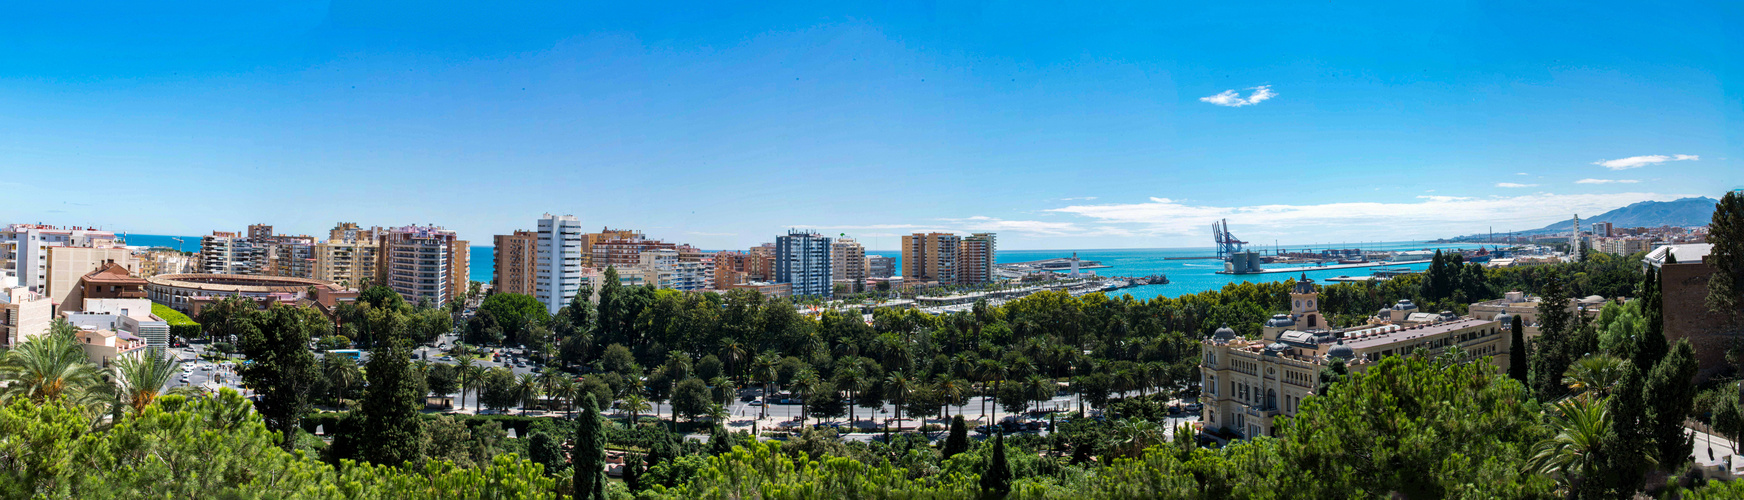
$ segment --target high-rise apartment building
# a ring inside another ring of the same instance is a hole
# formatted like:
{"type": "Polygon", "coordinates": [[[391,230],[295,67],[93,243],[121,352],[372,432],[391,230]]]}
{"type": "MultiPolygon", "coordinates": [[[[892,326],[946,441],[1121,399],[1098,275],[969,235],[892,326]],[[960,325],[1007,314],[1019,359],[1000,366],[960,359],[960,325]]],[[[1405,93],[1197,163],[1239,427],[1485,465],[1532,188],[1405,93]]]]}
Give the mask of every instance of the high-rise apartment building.
{"type": "Polygon", "coordinates": [[[775,282],[791,284],[791,293],[795,296],[831,296],[833,292],[831,276],[831,239],[815,232],[792,230],[786,235],[778,236],[775,245],[775,282]]]}
{"type": "Polygon", "coordinates": [[[958,284],[973,285],[989,283],[993,281],[995,276],[994,271],[996,252],[996,235],[992,233],[975,233],[963,239],[961,245],[958,274],[958,284]]]}
{"type": "Polygon", "coordinates": [[[428,299],[437,305],[465,295],[468,286],[469,250],[466,240],[459,240],[455,232],[435,226],[409,225],[386,230],[378,236],[379,245],[376,282],[393,289],[409,301],[428,299]]]}
{"type": "Polygon", "coordinates": [[[312,237],[305,236],[276,236],[267,238],[268,261],[266,274],[277,276],[309,278],[314,277],[315,259],[315,243],[312,237]]]}
{"type": "Polygon", "coordinates": [[[716,290],[728,290],[730,286],[748,281],[745,270],[749,255],[742,252],[725,251],[712,254],[712,287],[716,290]]]}
{"type": "Polygon", "coordinates": [[[602,231],[597,233],[589,233],[584,235],[583,244],[581,248],[582,256],[582,266],[585,267],[602,269],[606,267],[606,263],[593,263],[594,245],[609,240],[625,240],[643,238],[642,234],[633,230],[614,230],[607,227],[602,227],[602,231]]]}
{"type": "Polygon", "coordinates": [[[496,293],[511,293],[534,296],[537,268],[539,236],[537,232],[518,230],[509,235],[497,235],[493,236],[494,254],[492,290],[496,293]]]}
{"type": "Polygon", "coordinates": [[[853,238],[843,237],[835,240],[831,245],[832,279],[839,281],[843,280],[858,285],[863,284],[867,276],[865,253],[864,247],[853,238]]]}
{"type": "MultiPolygon", "coordinates": [[[[269,274],[271,268],[269,261],[271,252],[270,245],[266,240],[256,240],[234,232],[215,231],[210,235],[201,238],[201,272],[211,274],[257,275],[269,274]]],[[[259,226],[250,226],[252,231],[259,226]]]]}
{"type": "MultiPolygon", "coordinates": [[[[0,232],[0,286],[15,284],[33,292],[50,296],[48,267],[52,248],[114,248],[120,245],[114,233],[91,228],[71,227],[66,228],[34,224],[11,224],[0,232]]],[[[96,260],[86,272],[93,270],[103,262],[96,260]]]]}
{"type": "Polygon", "coordinates": [[[922,283],[955,284],[959,282],[958,269],[962,238],[950,233],[917,233],[901,237],[902,264],[902,273],[905,283],[922,283]]]}
{"type": "Polygon", "coordinates": [[[747,254],[744,269],[747,280],[758,281],[773,281],[775,277],[775,263],[776,253],[775,244],[765,243],[759,246],[750,248],[747,254]]]}
{"type": "Polygon", "coordinates": [[[596,242],[591,245],[591,261],[594,267],[603,269],[608,266],[613,266],[621,268],[638,266],[640,262],[640,254],[645,251],[664,249],[676,250],[675,244],[645,238],[639,234],[629,238],[608,239],[596,242]]]}
{"type": "Polygon", "coordinates": [[[1614,227],[1612,223],[1608,222],[1596,222],[1591,225],[1593,235],[1597,237],[1609,237],[1614,236],[1614,227]]]}
{"type": "Polygon", "coordinates": [[[376,279],[379,243],[376,238],[381,228],[363,229],[354,223],[340,223],[330,230],[328,240],[314,244],[314,263],[313,278],[350,287],[361,287],[365,279],[376,279]]]}
{"type": "Polygon", "coordinates": [[[549,313],[554,314],[571,300],[582,288],[582,248],[585,238],[579,220],[571,215],[556,216],[545,214],[538,222],[535,274],[535,298],[547,307],[549,313]]]}
{"type": "Polygon", "coordinates": [[[683,260],[680,252],[674,249],[657,249],[643,252],[640,256],[640,262],[637,267],[647,284],[660,288],[688,291],[702,290],[708,286],[704,269],[701,262],[683,260]]]}
{"type": "Polygon", "coordinates": [[[0,287],[0,345],[9,349],[27,339],[49,333],[53,316],[53,304],[47,296],[27,290],[24,286],[0,287]]]}
{"type": "Polygon", "coordinates": [[[895,258],[887,256],[877,255],[869,255],[865,257],[867,278],[887,279],[895,276],[896,268],[895,258]]]}

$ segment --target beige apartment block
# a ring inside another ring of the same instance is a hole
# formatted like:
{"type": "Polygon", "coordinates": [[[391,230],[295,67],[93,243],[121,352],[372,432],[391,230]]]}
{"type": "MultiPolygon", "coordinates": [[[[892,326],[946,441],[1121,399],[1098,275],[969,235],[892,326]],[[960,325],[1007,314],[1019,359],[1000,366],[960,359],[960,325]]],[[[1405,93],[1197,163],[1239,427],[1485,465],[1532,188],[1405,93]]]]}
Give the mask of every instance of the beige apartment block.
{"type": "Polygon", "coordinates": [[[98,269],[111,262],[118,264],[130,272],[137,272],[140,267],[138,259],[125,247],[100,248],[74,247],[49,247],[48,269],[48,284],[45,294],[55,303],[65,306],[78,304],[79,281],[87,274],[98,269]]]}
{"type": "Polygon", "coordinates": [[[834,240],[831,245],[831,252],[832,280],[839,282],[845,281],[852,287],[857,287],[863,284],[868,276],[866,267],[865,248],[854,239],[849,237],[842,237],[834,240]]]}
{"type": "Polygon", "coordinates": [[[906,235],[901,238],[902,265],[902,276],[911,284],[927,283],[952,284],[959,283],[958,267],[962,238],[954,234],[937,232],[906,235]]]}
{"type": "Polygon", "coordinates": [[[315,261],[313,278],[321,281],[339,283],[348,288],[360,287],[365,278],[373,278],[376,274],[379,246],[375,240],[340,240],[336,239],[316,243],[314,255],[315,261]]]}
{"type": "Polygon", "coordinates": [[[52,322],[53,308],[52,302],[44,295],[29,291],[24,286],[0,289],[0,345],[10,348],[27,339],[48,333],[52,322]]]}
{"type": "Polygon", "coordinates": [[[494,235],[494,276],[492,286],[493,291],[497,293],[511,293],[529,295],[535,295],[536,284],[538,239],[539,233],[531,231],[517,230],[511,235],[494,235]]]}

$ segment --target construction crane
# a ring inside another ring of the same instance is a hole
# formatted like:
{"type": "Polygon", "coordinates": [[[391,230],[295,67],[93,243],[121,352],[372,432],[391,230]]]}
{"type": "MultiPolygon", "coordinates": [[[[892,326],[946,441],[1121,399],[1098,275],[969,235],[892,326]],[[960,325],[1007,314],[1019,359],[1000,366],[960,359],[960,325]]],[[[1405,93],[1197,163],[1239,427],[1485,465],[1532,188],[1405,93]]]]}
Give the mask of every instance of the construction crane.
{"type": "Polygon", "coordinates": [[[1217,257],[1221,260],[1227,260],[1237,253],[1241,252],[1244,245],[1248,243],[1237,239],[1228,229],[1227,218],[1213,223],[1214,238],[1217,244],[1217,257]]]}
{"type": "Polygon", "coordinates": [[[179,237],[171,237],[171,239],[179,243],[177,249],[179,253],[182,252],[184,242],[183,238],[179,237]]]}

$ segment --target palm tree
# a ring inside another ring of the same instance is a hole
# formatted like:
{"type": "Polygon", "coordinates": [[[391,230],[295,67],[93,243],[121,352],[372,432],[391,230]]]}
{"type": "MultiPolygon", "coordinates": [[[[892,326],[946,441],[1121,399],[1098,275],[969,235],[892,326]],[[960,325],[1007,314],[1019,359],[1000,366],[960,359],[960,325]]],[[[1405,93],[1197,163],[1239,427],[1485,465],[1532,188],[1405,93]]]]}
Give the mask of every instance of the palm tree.
{"type": "MultiPolygon", "coordinates": [[[[835,382],[838,388],[845,390],[856,396],[868,382],[863,369],[856,365],[851,364],[837,370],[835,378],[835,382]]],[[[857,422],[855,408],[856,404],[852,403],[848,405],[850,413],[850,422],[857,422]]]]}
{"type": "Polygon", "coordinates": [[[937,393],[940,398],[942,403],[940,418],[949,418],[949,413],[948,409],[952,402],[961,401],[967,390],[965,382],[961,380],[950,378],[946,375],[941,375],[942,380],[938,383],[936,389],[937,393]]]}
{"type": "MultiPolygon", "coordinates": [[[[794,380],[789,384],[792,391],[801,398],[801,402],[809,399],[811,393],[820,385],[821,381],[815,372],[809,368],[804,368],[799,373],[794,376],[794,380]]],[[[808,410],[810,405],[801,403],[801,425],[808,419],[808,410]]]]}
{"type": "Polygon", "coordinates": [[[95,399],[101,399],[104,386],[98,367],[90,362],[76,338],[77,329],[62,319],[56,319],[48,334],[29,338],[5,354],[4,362],[0,362],[0,382],[4,382],[4,388],[0,390],[0,401],[21,397],[37,402],[63,397],[86,403],[93,403],[95,399]]]}
{"type": "Polygon", "coordinates": [[[154,400],[176,371],[176,362],[148,349],[137,351],[119,356],[110,368],[112,381],[119,401],[129,406],[136,416],[154,400]]]}
{"type": "Polygon", "coordinates": [[[349,388],[363,383],[363,375],[356,360],[349,356],[329,353],[323,356],[322,363],[322,371],[336,390],[335,396],[341,407],[349,388]]]}
{"type": "Polygon", "coordinates": [[[886,395],[892,399],[892,405],[896,408],[895,416],[899,433],[902,428],[902,412],[909,393],[913,388],[912,383],[902,371],[898,370],[890,373],[885,382],[886,395]]]}
{"type": "Polygon", "coordinates": [[[778,380],[779,374],[780,359],[774,351],[766,351],[755,358],[753,362],[753,375],[763,383],[764,389],[763,394],[764,404],[760,409],[760,419],[767,416],[768,397],[771,392],[771,386],[778,380]]]}
{"type": "Polygon", "coordinates": [[[476,403],[480,399],[484,382],[489,372],[484,366],[470,366],[465,369],[465,375],[464,379],[467,385],[463,386],[463,399],[465,395],[464,387],[471,387],[475,400],[475,407],[482,408],[482,403],[476,403]]]}
{"type": "Polygon", "coordinates": [[[468,354],[459,356],[456,372],[458,376],[461,389],[461,404],[460,408],[464,410],[464,405],[465,397],[469,389],[476,385],[478,375],[482,375],[482,370],[474,371],[477,367],[474,356],[468,354]]]}
{"type": "Polygon", "coordinates": [[[650,410],[651,406],[647,398],[638,393],[631,393],[624,396],[620,404],[620,408],[629,413],[629,419],[628,424],[632,430],[636,427],[639,414],[650,410]]]}
{"type": "Polygon", "coordinates": [[[516,391],[522,406],[522,415],[526,414],[528,407],[536,405],[539,401],[542,394],[536,375],[530,374],[520,374],[517,380],[516,391]]]}
{"type": "Polygon", "coordinates": [[[1592,478],[1605,459],[1602,455],[1602,441],[1610,431],[1610,420],[1605,399],[1580,397],[1566,400],[1553,405],[1550,424],[1557,434],[1536,444],[1530,465],[1537,472],[1557,478],[1564,488],[1572,490],[1578,489],[1581,481],[1592,478]]]}
{"type": "Polygon", "coordinates": [[[1599,354],[1585,357],[1572,363],[1564,373],[1562,382],[1577,394],[1583,393],[1596,394],[1600,397],[1607,395],[1610,388],[1621,380],[1628,366],[1628,362],[1620,358],[1606,354],[1599,354]]]}
{"type": "Polygon", "coordinates": [[[1153,422],[1137,419],[1124,419],[1115,425],[1113,431],[1115,438],[1112,447],[1115,451],[1116,456],[1130,458],[1142,456],[1144,450],[1155,444],[1165,442],[1162,430],[1153,422]]]}
{"type": "Polygon", "coordinates": [[[730,416],[730,412],[725,406],[718,403],[711,403],[704,413],[712,420],[718,429],[725,430],[724,424],[730,416]]]}
{"type": "MultiPolygon", "coordinates": [[[[1006,367],[997,360],[991,359],[982,359],[976,369],[976,376],[981,383],[983,391],[982,412],[983,416],[987,415],[987,408],[989,401],[989,396],[997,394],[997,382],[1005,377],[1006,367]],[[994,384],[990,389],[989,384],[994,384]]],[[[997,416],[998,407],[993,405],[993,417],[997,416]]],[[[997,423],[996,418],[990,420],[990,423],[997,423]]]]}
{"type": "Polygon", "coordinates": [[[579,399],[581,388],[580,384],[573,378],[565,376],[557,378],[552,389],[552,395],[561,398],[564,404],[566,411],[573,413],[575,401],[579,399]]]}
{"type": "MultiPolygon", "coordinates": [[[[559,382],[566,378],[562,372],[553,367],[545,367],[538,372],[537,377],[537,383],[544,394],[558,396],[562,394],[558,389],[559,382]]],[[[602,402],[602,404],[609,404],[609,402],[602,402]]]]}

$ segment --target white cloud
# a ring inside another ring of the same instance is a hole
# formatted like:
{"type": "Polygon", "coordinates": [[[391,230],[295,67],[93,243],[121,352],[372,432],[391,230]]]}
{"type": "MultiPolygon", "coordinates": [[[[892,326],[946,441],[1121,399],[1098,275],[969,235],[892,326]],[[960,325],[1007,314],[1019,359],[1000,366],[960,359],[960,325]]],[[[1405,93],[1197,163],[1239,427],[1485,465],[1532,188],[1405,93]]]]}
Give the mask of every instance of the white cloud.
{"type": "Polygon", "coordinates": [[[1523,172],[1519,172],[1515,174],[1521,176],[1527,176],[1530,174],[1523,172]]]}
{"type": "Polygon", "coordinates": [[[1408,238],[1463,234],[1493,226],[1496,230],[1537,228],[1576,213],[1599,213],[1644,200],[1666,201],[1688,196],[1652,193],[1566,194],[1539,193],[1519,196],[1495,196],[1483,198],[1423,195],[1418,202],[1353,201],[1310,205],[1260,205],[1231,207],[1187,204],[1166,198],[1151,198],[1148,202],[1116,204],[1076,205],[1051,210],[1085,217],[1106,225],[1126,228],[1137,236],[1187,236],[1182,242],[1198,245],[1209,238],[1209,226],[1213,221],[1228,218],[1231,223],[1258,229],[1258,233],[1301,238],[1408,238]]]}
{"type": "Polygon", "coordinates": [[[1495,183],[1495,187],[1506,188],[1519,188],[1536,187],[1538,184],[1526,184],[1506,182],[1495,183]]]}
{"type": "Polygon", "coordinates": [[[1663,163],[1670,161],[1692,161],[1699,160],[1699,155],[1694,155],[1678,154],[1674,155],[1652,155],[1638,156],[1593,162],[1598,165],[1614,170],[1622,170],[1663,163]]]}
{"type": "Polygon", "coordinates": [[[1074,197],[1062,198],[1058,201],[1093,201],[1099,198],[1095,196],[1087,196],[1085,197],[1074,197]]]}
{"type": "Polygon", "coordinates": [[[1232,107],[1239,107],[1257,104],[1278,95],[1270,89],[1270,84],[1246,89],[1254,91],[1247,97],[1243,99],[1238,91],[1231,89],[1212,96],[1199,98],[1201,101],[1221,106],[1232,107]]]}
{"type": "Polygon", "coordinates": [[[1631,179],[1601,179],[1587,178],[1576,181],[1577,184],[1606,184],[1615,183],[1632,184],[1639,183],[1639,180],[1631,179]]]}

